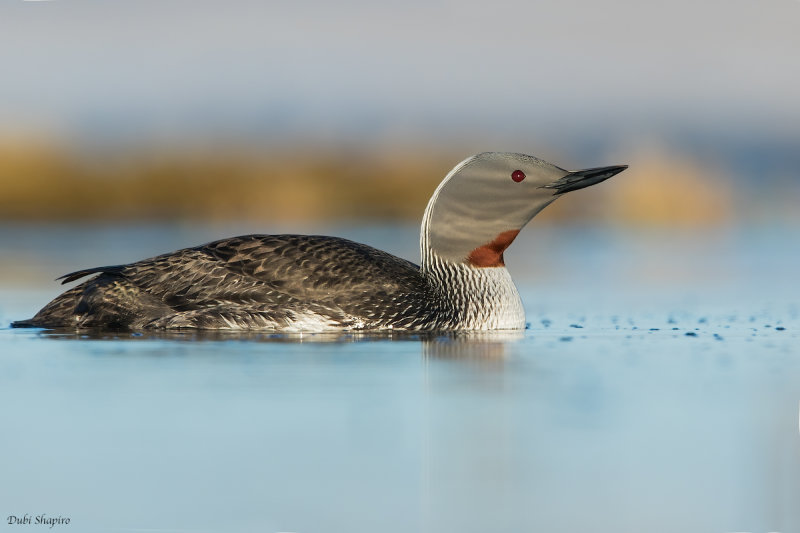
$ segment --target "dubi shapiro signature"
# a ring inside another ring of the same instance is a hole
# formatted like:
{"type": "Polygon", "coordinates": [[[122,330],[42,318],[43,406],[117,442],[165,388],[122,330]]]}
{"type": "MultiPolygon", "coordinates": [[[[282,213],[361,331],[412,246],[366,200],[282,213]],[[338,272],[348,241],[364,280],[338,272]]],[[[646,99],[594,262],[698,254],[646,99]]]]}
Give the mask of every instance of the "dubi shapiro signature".
{"type": "Polygon", "coordinates": [[[36,515],[30,515],[26,513],[22,516],[10,515],[6,518],[9,525],[34,525],[49,526],[50,529],[57,525],[67,525],[71,522],[69,517],[63,517],[60,515],[56,517],[51,517],[44,513],[36,515]]]}

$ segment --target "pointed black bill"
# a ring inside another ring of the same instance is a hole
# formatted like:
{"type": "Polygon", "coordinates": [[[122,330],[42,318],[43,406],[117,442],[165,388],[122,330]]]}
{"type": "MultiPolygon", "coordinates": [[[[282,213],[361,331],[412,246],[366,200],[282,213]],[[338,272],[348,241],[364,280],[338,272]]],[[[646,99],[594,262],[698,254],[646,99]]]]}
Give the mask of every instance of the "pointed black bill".
{"type": "Polygon", "coordinates": [[[541,187],[555,190],[554,194],[562,194],[591,186],[606,180],[628,168],[628,165],[613,166],[594,168],[576,171],[571,172],[567,175],[553,183],[541,187]]]}

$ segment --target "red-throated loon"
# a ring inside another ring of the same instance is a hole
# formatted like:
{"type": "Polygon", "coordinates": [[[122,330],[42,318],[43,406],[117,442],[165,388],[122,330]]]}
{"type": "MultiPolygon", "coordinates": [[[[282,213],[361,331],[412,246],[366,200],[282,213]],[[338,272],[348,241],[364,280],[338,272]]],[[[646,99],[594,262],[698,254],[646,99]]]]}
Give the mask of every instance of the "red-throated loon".
{"type": "Polygon", "coordinates": [[[504,264],[503,253],[531,218],[563,194],[599,183],[624,170],[628,166],[611,166],[570,172],[529,155],[488,152],[468,158],[452,169],[435,191],[426,208],[421,225],[421,266],[368,246],[337,237],[290,235],[251,235],[230,238],[124,265],[91,268],[62,276],[63,284],[93,274],[97,275],[58,296],[30,319],[12,323],[14,327],[146,329],[187,328],[286,331],[363,330],[492,330],[525,328],[525,316],[519,294],[504,264]]]}

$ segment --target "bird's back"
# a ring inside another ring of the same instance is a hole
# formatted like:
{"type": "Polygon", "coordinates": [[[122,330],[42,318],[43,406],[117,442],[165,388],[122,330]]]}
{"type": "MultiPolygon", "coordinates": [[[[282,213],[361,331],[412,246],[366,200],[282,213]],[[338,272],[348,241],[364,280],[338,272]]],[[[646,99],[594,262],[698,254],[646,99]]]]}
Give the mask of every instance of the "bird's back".
{"type": "Polygon", "coordinates": [[[363,244],[335,237],[291,235],[250,235],[226,239],[125,265],[89,269],[64,276],[68,282],[90,274],[98,275],[60,295],[31,319],[13,324],[17,326],[60,327],[175,328],[302,330],[395,328],[400,329],[431,329],[431,321],[440,320],[447,314],[438,295],[413,263],[363,244]]]}

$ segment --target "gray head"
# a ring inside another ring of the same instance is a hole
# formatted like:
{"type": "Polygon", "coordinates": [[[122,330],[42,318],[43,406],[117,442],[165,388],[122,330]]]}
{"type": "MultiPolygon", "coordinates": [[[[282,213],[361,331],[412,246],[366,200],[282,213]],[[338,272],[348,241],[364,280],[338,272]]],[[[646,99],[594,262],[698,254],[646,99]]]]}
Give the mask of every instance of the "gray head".
{"type": "Polygon", "coordinates": [[[445,178],[433,194],[423,217],[421,241],[423,269],[428,255],[432,253],[446,261],[469,264],[475,267],[503,267],[503,253],[523,227],[539,212],[563,194],[599,183],[624,170],[628,166],[613,166],[574,171],[568,171],[532,156],[514,153],[485,152],[468,158],[455,167],[445,178]]]}

